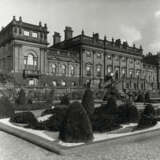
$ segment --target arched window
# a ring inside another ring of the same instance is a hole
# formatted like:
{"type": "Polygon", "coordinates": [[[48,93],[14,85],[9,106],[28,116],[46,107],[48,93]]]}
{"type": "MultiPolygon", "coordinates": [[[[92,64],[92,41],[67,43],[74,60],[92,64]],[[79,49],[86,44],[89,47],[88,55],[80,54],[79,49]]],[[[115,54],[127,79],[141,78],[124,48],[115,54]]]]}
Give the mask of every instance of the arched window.
{"type": "Polygon", "coordinates": [[[62,70],[62,74],[66,74],[66,67],[63,63],[61,66],[62,68],[61,72],[62,70]]]}
{"type": "Polygon", "coordinates": [[[97,76],[100,77],[101,77],[102,66],[101,65],[97,65],[96,70],[97,72],[97,76]]]}
{"type": "Polygon", "coordinates": [[[88,64],[86,66],[86,74],[87,76],[91,76],[91,66],[92,65],[88,64]]]}
{"type": "Polygon", "coordinates": [[[56,87],[57,86],[57,82],[56,81],[52,81],[53,86],[56,87]]]}
{"type": "Polygon", "coordinates": [[[74,67],[75,66],[71,65],[69,67],[69,75],[72,76],[74,75],[74,67]]]}
{"type": "Polygon", "coordinates": [[[28,54],[28,55],[24,57],[24,65],[35,66],[37,66],[38,62],[38,58],[32,54],[28,54]]]}
{"type": "Polygon", "coordinates": [[[52,73],[56,73],[56,64],[51,64],[51,71],[52,73]]]}

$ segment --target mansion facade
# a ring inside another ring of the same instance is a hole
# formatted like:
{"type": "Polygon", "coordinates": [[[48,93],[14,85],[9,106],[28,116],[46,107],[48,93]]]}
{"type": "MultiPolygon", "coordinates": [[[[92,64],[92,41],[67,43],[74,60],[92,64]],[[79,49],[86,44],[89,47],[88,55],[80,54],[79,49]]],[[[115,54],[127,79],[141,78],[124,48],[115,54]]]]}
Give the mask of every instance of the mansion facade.
{"type": "Polygon", "coordinates": [[[49,32],[46,24],[43,26],[41,22],[37,25],[30,24],[23,21],[21,17],[17,20],[13,17],[12,21],[4,28],[0,31],[0,71],[13,75],[15,80],[15,84],[31,87],[41,87],[48,86],[60,89],[64,89],[68,90],[76,88],[83,88],[87,83],[91,83],[92,87],[98,88],[100,84],[104,83],[107,75],[113,74],[114,80],[119,82],[118,84],[121,90],[155,90],[159,89],[160,73],[159,75],[160,67],[160,54],[155,55],[149,54],[144,57],[142,46],[137,49],[135,45],[129,46],[127,42],[121,42],[120,39],[108,41],[106,36],[101,40],[98,33],[93,33],[92,37],[85,35],[83,29],[80,35],[73,37],[73,32],[71,27],[66,27],[64,31],[64,39],[62,42],[60,33],[55,32],[53,36],[53,45],[49,47],[47,36],[49,32]]]}

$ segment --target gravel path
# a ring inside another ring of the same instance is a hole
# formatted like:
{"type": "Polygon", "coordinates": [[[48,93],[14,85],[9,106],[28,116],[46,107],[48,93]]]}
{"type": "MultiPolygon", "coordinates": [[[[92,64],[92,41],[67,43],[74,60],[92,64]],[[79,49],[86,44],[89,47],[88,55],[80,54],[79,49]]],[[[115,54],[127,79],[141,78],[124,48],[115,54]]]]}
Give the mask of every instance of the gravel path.
{"type": "Polygon", "coordinates": [[[108,160],[159,160],[160,154],[160,131],[159,131],[152,133],[151,131],[150,135],[146,135],[144,134],[140,136],[128,137],[121,139],[110,141],[88,145],[71,149],[68,151],[67,155],[63,156],[59,156],[53,153],[47,151],[21,139],[15,137],[11,135],[7,134],[3,132],[0,132],[0,160],[54,160],[108,160]]]}

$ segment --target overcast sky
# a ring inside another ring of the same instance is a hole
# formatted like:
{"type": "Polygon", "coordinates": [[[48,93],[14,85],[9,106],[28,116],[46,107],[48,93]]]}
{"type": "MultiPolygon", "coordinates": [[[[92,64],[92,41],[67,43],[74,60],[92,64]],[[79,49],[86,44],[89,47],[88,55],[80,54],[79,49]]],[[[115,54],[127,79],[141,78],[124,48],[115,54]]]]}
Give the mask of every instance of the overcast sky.
{"type": "Polygon", "coordinates": [[[0,0],[0,26],[4,26],[8,24],[14,15],[17,17],[22,16],[23,21],[36,24],[41,20],[43,24],[47,23],[49,31],[49,42],[52,43],[52,35],[55,31],[60,32],[63,37],[65,26],[71,26],[74,31],[74,36],[80,34],[81,30],[84,29],[86,35],[92,35],[93,31],[94,33],[98,32],[101,38],[103,38],[105,34],[109,40],[113,37],[116,39],[120,38],[123,40],[127,40],[130,44],[135,43],[138,48],[141,43],[146,53],[150,51],[154,53],[160,50],[160,0],[0,0]]]}

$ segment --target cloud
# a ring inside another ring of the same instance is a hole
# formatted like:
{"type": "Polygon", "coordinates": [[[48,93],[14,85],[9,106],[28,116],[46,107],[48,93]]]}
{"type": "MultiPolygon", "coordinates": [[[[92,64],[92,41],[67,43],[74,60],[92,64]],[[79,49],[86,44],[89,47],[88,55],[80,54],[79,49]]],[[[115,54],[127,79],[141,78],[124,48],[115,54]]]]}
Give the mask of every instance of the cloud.
{"type": "Polygon", "coordinates": [[[160,51],[160,41],[156,41],[152,43],[149,45],[149,47],[150,49],[155,52],[160,51]]]}
{"type": "Polygon", "coordinates": [[[141,40],[142,38],[141,32],[134,27],[125,25],[121,25],[121,28],[120,28],[122,39],[123,39],[127,40],[129,44],[133,44],[131,43],[141,40]]]}
{"type": "Polygon", "coordinates": [[[155,17],[158,18],[160,17],[160,10],[159,10],[155,12],[155,17]]]}

